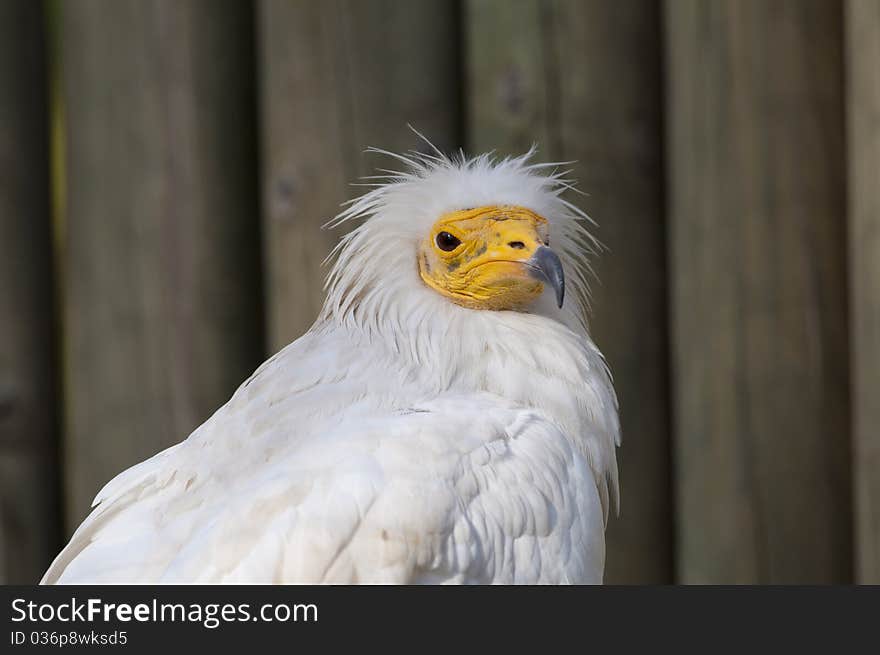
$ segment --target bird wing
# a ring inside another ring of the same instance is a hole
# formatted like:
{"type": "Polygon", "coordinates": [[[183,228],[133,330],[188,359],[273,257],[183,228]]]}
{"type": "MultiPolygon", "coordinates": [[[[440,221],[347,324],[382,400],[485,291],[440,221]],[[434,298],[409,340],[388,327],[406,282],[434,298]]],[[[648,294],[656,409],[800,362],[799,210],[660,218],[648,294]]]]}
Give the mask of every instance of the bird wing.
{"type": "Polygon", "coordinates": [[[604,559],[603,512],[591,466],[559,429],[542,415],[490,394],[448,395],[405,407],[378,408],[359,403],[301,437],[296,425],[287,425],[288,439],[255,435],[252,408],[222,409],[187,440],[120,474],[98,495],[96,507],[46,574],[43,583],[279,583],[600,582],[604,559]]]}

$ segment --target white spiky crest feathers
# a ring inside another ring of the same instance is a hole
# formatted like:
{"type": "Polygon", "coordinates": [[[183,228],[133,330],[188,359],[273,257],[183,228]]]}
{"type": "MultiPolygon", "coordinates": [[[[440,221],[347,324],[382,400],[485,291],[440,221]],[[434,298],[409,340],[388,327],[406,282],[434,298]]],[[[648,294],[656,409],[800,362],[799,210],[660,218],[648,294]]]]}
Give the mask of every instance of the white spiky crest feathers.
{"type": "Polygon", "coordinates": [[[490,153],[467,159],[463,154],[451,158],[434,149],[434,154],[414,152],[403,155],[372,148],[368,151],[392,157],[407,168],[402,171],[384,171],[385,175],[373,177],[370,191],[346,203],[347,207],[324,227],[334,228],[352,221],[363,221],[342,239],[326,260],[334,262],[326,282],[327,298],[321,316],[380,328],[390,315],[417,309],[420,302],[432,305],[436,303],[435,293],[424,285],[418,274],[414,253],[436,220],[446,212],[491,204],[523,206],[546,218],[550,226],[551,245],[562,260],[566,275],[567,301],[561,312],[550,302],[540,302],[535,313],[548,314],[574,329],[586,334],[589,303],[588,277],[592,272],[588,258],[600,245],[585,227],[592,221],[583,211],[562,197],[563,192],[573,189],[573,182],[565,177],[570,171],[558,169],[567,163],[536,163],[532,161],[536,152],[534,147],[521,156],[498,159],[490,153]]]}

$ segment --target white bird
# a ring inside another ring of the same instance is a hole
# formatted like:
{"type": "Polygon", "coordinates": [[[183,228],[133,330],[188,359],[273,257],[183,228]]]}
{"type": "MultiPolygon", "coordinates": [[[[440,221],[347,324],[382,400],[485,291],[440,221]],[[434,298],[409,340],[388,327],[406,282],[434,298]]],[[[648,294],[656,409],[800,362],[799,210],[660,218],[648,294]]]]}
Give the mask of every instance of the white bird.
{"type": "Polygon", "coordinates": [[[91,512],[45,574],[43,583],[601,583],[603,574],[607,515],[617,502],[618,406],[603,357],[589,336],[585,317],[588,291],[582,263],[594,244],[586,229],[587,216],[560,196],[571,184],[545,165],[530,163],[531,152],[519,158],[448,158],[440,154],[393,155],[406,166],[349,205],[333,222],[362,221],[334,250],[325,303],[312,329],[261,365],[221,408],[184,441],[121,473],[98,493],[91,512]]]}

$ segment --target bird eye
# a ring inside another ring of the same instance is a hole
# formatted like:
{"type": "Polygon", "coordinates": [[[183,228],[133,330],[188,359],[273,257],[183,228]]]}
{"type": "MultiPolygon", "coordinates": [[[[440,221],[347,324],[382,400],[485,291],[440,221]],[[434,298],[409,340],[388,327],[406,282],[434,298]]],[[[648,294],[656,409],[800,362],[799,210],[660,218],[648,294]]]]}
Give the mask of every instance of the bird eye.
{"type": "Polygon", "coordinates": [[[441,250],[449,252],[454,250],[460,245],[461,241],[456,237],[450,233],[445,231],[441,231],[437,235],[435,240],[437,245],[441,250]]]}

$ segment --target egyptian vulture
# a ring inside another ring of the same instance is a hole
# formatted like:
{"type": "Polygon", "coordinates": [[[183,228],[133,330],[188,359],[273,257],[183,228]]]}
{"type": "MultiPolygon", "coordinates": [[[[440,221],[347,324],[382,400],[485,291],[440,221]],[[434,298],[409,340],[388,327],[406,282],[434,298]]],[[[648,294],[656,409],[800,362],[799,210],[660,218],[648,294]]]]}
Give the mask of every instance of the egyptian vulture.
{"type": "Polygon", "coordinates": [[[553,168],[531,162],[531,153],[517,158],[449,158],[438,153],[395,155],[405,170],[387,176],[345,208],[333,223],[360,222],[334,249],[323,308],[311,330],[262,364],[219,410],[182,442],[121,473],[98,493],[91,512],[45,574],[43,583],[601,583],[603,574],[607,515],[617,504],[618,406],[603,357],[590,338],[586,323],[587,284],[584,260],[595,244],[586,228],[587,216],[561,196],[571,184],[553,168]]]}

